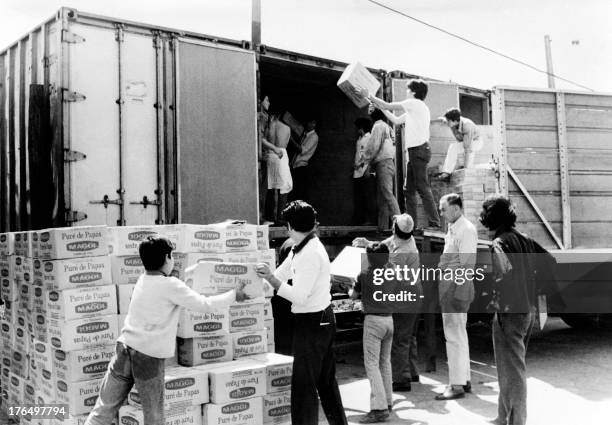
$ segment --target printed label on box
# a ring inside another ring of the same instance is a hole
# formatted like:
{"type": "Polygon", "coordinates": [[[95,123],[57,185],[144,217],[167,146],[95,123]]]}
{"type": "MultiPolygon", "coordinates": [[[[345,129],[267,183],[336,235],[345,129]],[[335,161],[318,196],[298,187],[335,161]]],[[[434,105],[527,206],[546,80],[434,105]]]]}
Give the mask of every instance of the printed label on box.
{"type": "Polygon", "coordinates": [[[43,262],[43,284],[46,290],[62,290],[82,287],[99,286],[108,285],[112,283],[110,260],[108,256],[97,257],[70,259],[43,262]]]}
{"type": "MultiPolygon", "coordinates": [[[[165,409],[165,425],[202,425],[202,413],[201,406],[192,406],[187,408],[169,409],[165,409]]],[[[144,421],[144,414],[141,408],[129,404],[122,406],[119,410],[119,424],[124,425],[146,425],[144,421]]]]}
{"type": "Polygon", "coordinates": [[[100,385],[103,379],[96,379],[79,382],[68,382],[58,379],[56,382],[56,398],[59,403],[66,404],[71,415],[82,415],[90,412],[95,405],[100,391],[100,385]]]}
{"type": "Polygon", "coordinates": [[[111,261],[112,281],[115,285],[135,284],[139,278],[144,272],[144,266],[142,265],[142,261],[138,255],[134,255],[130,256],[110,256],[111,261]]]}
{"type": "Polygon", "coordinates": [[[76,382],[102,378],[106,372],[109,364],[116,350],[114,345],[106,345],[84,350],[68,352],[61,350],[54,350],[53,357],[53,369],[57,379],[66,382],[76,382]]]}
{"type": "Polygon", "coordinates": [[[215,404],[211,403],[204,405],[203,412],[203,425],[217,425],[221,424],[228,425],[261,425],[263,418],[263,397],[254,397],[237,401],[233,401],[223,404],[215,404]]]}
{"type": "Polygon", "coordinates": [[[61,291],[49,291],[47,294],[47,311],[48,317],[52,319],[75,320],[80,318],[102,316],[106,315],[117,314],[117,291],[115,285],[106,285],[104,286],[99,286],[80,288],[68,289],[61,291]]]}
{"type": "Polygon", "coordinates": [[[232,339],[234,355],[234,359],[238,358],[267,352],[267,330],[262,330],[231,333],[232,339]]]}
{"type": "Polygon", "coordinates": [[[229,333],[221,335],[198,338],[191,338],[185,339],[181,338],[177,338],[178,361],[181,366],[195,366],[209,363],[229,361],[233,359],[232,341],[229,333]]]}
{"type": "Polygon", "coordinates": [[[105,226],[93,226],[89,227],[77,227],[57,228],[47,229],[39,232],[39,255],[41,259],[48,260],[87,257],[104,256],[109,254],[108,249],[108,228],[105,226]]]}
{"type": "Polygon", "coordinates": [[[267,384],[266,392],[269,393],[283,392],[291,389],[291,382],[293,363],[293,357],[274,353],[257,354],[248,359],[259,362],[260,362],[266,366],[267,384]]]}
{"type": "Polygon", "coordinates": [[[229,309],[230,318],[229,322],[230,332],[235,332],[257,330],[264,329],[264,304],[259,302],[239,302],[231,305],[229,309]]]}
{"type": "Polygon", "coordinates": [[[266,382],[265,367],[262,363],[250,361],[246,360],[235,361],[220,365],[214,365],[200,366],[200,368],[206,368],[208,371],[210,386],[210,399],[212,403],[221,404],[234,400],[261,396],[266,393],[266,382]]]}
{"type": "Polygon", "coordinates": [[[229,308],[209,313],[203,313],[192,311],[181,307],[178,324],[177,336],[181,338],[194,338],[213,335],[226,335],[229,331],[229,308]]]}
{"type": "Polygon", "coordinates": [[[234,224],[230,222],[207,225],[194,225],[186,224],[176,225],[180,232],[180,236],[176,248],[176,252],[214,252],[218,253],[242,251],[257,251],[257,226],[246,224],[234,224]]]}
{"type": "Polygon", "coordinates": [[[0,233],[0,256],[4,256],[3,257],[15,254],[15,232],[6,232],[4,233],[0,233]]]}
{"type": "Polygon", "coordinates": [[[200,262],[187,270],[185,283],[197,292],[206,295],[210,295],[222,293],[240,287],[244,285],[244,291],[251,299],[264,297],[264,289],[263,280],[257,276],[255,269],[256,264],[250,263],[241,264],[229,263],[200,262]]]}
{"type": "Polygon", "coordinates": [[[257,228],[257,249],[260,250],[265,250],[269,249],[269,226],[267,225],[258,225],[257,228]]]}
{"type": "Polygon", "coordinates": [[[99,345],[105,345],[114,344],[118,335],[118,315],[109,315],[98,317],[81,319],[69,321],[54,319],[48,320],[48,333],[50,342],[52,347],[66,351],[77,351],[99,345]]]}
{"type": "Polygon", "coordinates": [[[291,421],[291,391],[280,392],[281,393],[268,394],[263,397],[263,420],[264,424],[283,424],[291,421]]]}

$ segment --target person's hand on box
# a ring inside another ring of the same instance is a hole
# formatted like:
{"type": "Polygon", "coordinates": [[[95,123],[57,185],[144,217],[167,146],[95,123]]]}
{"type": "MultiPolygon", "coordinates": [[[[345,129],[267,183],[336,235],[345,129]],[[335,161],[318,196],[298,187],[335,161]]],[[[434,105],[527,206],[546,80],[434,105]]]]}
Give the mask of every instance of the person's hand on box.
{"type": "Polygon", "coordinates": [[[256,272],[259,277],[265,279],[276,291],[280,287],[282,282],[276,278],[271,270],[270,266],[266,263],[258,263],[255,267],[256,272]]]}
{"type": "Polygon", "coordinates": [[[370,98],[369,97],[369,93],[368,89],[365,88],[360,86],[355,86],[353,90],[354,90],[355,94],[366,99],[370,98]]]}
{"type": "Polygon", "coordinates": [[[241,302],[251,298],[246,294],[244,290],[245,288],[245,283],[241,283],[235,290],[236,296],[236,301],[241,302]]]}
{"type": "Polygon", "coordinates": [[[352,246],[355,247],[362,248],[366,248],[369,246],[369,242],[366,238],[362,237],[356,237],[352,242],[352,246]]]}

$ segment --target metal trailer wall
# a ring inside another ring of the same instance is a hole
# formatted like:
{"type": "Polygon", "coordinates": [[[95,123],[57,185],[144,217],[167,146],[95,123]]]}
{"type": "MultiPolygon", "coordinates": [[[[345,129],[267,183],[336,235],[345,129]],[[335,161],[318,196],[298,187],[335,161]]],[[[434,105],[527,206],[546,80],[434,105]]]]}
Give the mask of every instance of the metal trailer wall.
{"type": "Polygon", "coordinates": [[[609,212],[612,207],[612,95],[583,92],[560,91],[499,87],[494,91],[493,108],[495,135],[500,145],[500,186],[502,191],[510,196],[517,204],[519,213],[518,227],[527,232],[550,248],[608,248],[612,239],[612,216],[609,212]]]}
{"type": "Polygon", "coordinates": [[[6,231],[55,226],[100,224],[121,225],[173,222],[209,222],[225,219],[225,211],[253,222],[257,220],[256,165],[256,141],[255,56],[246,43],[86,14],[73,9],[63,8],[52,18],[0,54],[0,116],[1,230],[6,231]]]}

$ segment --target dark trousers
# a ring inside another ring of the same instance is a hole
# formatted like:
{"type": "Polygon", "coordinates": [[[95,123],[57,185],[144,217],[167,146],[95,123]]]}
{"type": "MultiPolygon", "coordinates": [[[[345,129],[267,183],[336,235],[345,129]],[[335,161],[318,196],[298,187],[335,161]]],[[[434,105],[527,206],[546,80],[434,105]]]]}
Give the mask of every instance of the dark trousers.
{"type": "Polygon", "coordinates": [[[294,323],[293,354],[294,358],[291,394],[291,416],[293,425],[318,425],[318,399],[319,397],[329,425],[346,425],[347,421],[343,406],[339,389],[336,379],[336,369],[333,342],[336,330],[333,310],[330,305],[325,311],[314,313],[294,314],[294,323]]]}
{"type": "Polygon", "coordinates": [[[265,205],[265,213],[264,217],[268,220],[277,223],[281,220],[281,215],[282,211],[285,207],[287,202],[288,194],[281,194],[279,189],[268,189],[266,194],[265,205]]]}
{"type": "Polygon", "coordinates": [[[405,182],[405,201],[406,211],[410,214],[414,221],[416,228],[417,222],[417,199],[416,197],[417,191],[420,196],[428,219],[428,225],[433,226],[440,226],[440,219],[438,214],[437,207],[433,197],[427,172],[427,168],[428,164],[431,159],[431,150],[428,142],[421,145],[408,149],[408,159],[405,182]]]}
{"type": "MultiPolygon", "coordinates": [[[[393,382],[397,384],[410,384],[411,380],[410,353],[414,349],[413,356],[416,356],[416,343],[413,344],[413,337],[418,317],[417,313],[393,313],[393,320],[394,330],[391,357],[393,382]]],[[[418,370],[416,370],[414,374],[418,374],[418,370]]]]}
{"type": "Polygon", "coordinates": [[[301,200],[309,202],[310,176],[310,165],[294,168],[291,170],[292,174],[293,184],[293,188],[290,194],[290,200],[301,200]]]}
{"type": "Polygon", "coordinates": [[[367,224],[372,225],[377,222],[376,187],[376,179],[370,175],[358,178],[353,178],[353,225],[360,225],[367,224]]]}
{"type": "Polygon", "coordinates": [[[497,313],[493,319],[493,343],[499,384],[498,417],[503,424],[522,425],[526,424],[527,410],[527,398],[526,365],[525,359],[528,343],[535,320],[535,313],[497,313]]]}

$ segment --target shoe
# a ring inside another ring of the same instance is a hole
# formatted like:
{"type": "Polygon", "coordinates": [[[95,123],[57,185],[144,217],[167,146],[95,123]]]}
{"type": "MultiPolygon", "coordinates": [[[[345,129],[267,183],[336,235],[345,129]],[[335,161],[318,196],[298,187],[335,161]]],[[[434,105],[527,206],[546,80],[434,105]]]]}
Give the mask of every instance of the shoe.
{"type": "Polygon", "coordinates": [[[472,391],[471,381],[467,381],[466,385],[463,385],[464,392],[467,393],[471,393],[472,391]]]}
{"type": "Polygon", "coordinates": [[[411,378],[411,382],[414,382],[419,383],[420,381],[420,376],[418,375],[412,375],[411,378]]]}
{"type": "Polygon", "coordinates": [[[487,420],[486,422],[495,425],[507,425],[507,422],[505,422],[501,419],[498,417],[496,418],[487,420]]]}
{"type": "Polygon", "coordinates": [[[451,386],[448,386],[444,392],[440,394],[439,394],[434,398],[437,400],[452,400],[456,399],[463,398],[465,397],[465,393],[463,390],[459,390],[455,389],[451,386]]]}
{"type": "Polygon", "coordinates": [[[408,383],[393,383],[392,386],[393,391],[402,392],[407,392],[411,391],[411,385],[408,381],[408,383]]]}
{"type": "Polygon", "coordinates": [[[377,423],[386,421],[389,417],[389,412],[386,410],[372,410],[366,414],[363,418],[359,420],[359,423],[367,424],[368,423],[377,423]]]}
{"type": "Polygon", "coordinates": [[[388,405],[388,410],[390,414],[392,411],[392,405],[388,405]]]}
{"type": "Polygon", "coordinates": [[[437,368],[436,365],[436,356],[431,356],[427,361],[426,368],[426,372],[429,373],[435,372],[437,368]]]}

